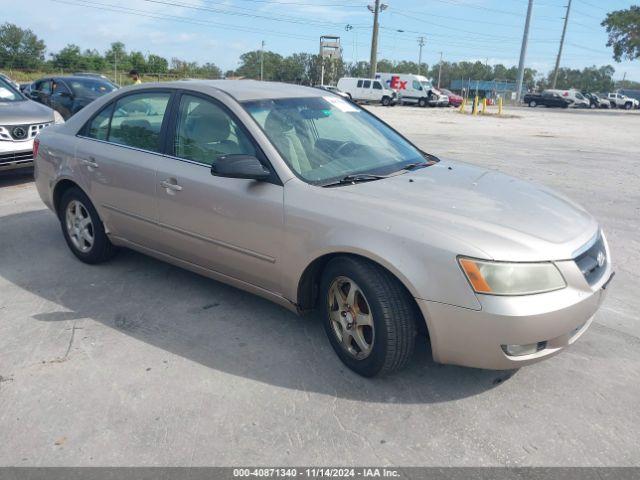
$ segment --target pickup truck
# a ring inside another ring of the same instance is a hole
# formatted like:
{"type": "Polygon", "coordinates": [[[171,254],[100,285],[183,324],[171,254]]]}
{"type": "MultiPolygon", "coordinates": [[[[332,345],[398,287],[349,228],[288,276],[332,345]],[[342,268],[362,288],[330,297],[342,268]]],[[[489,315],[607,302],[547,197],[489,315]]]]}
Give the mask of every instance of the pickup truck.
{"type": "Polygon", "coordinates": [[[622,94],[618,93],[609,93],[607,97],[611,103],[612,107],[617,108],[623,108],[627,110],[634,108],[638,108],[639,103],[638,100],[634,99],[622,94]]]}
{"type": "Polygon", "coordinates": [[[545,91],[541,93],[527,93],[522,101],[530,107],[536,107],[539,105],[543,105],[547,107],[552,107],[567,108],[572,104],[572,100],[562,96],[556,92],[551,92],[545,91]]]}

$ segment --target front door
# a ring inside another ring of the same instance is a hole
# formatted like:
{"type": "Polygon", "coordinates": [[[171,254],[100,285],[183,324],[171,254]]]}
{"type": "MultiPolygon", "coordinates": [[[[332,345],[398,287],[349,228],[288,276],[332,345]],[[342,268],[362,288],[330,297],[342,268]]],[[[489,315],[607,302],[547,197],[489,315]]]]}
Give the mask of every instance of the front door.
{"type": "Polygon", "coordinates": [[[284,217],[283,200],[283,187],[276,182],[219,177],[211,175],[211,166],[219,155],[240,154],[256,156],[266,163],[261,152],[233,114],[220,103],[210,97],[184,93],[179,100],[174,125],[168,135],[169,151],[172,155],[162,159],[157,172],[157,195],[159,222],[162,229],[163,251],[176,257],[274,292],[279,292],[281,283],[279,274],[284,217]]]}
{"type": "Polygon", "coordinates": [[[156,248],[158,233],[156,199],[156,167],[161,155],[161,132],[171,92],[154,90],[124,96],[104,108],[89,122],[78,139],[76,156],[81,174],[85,179],[84,184],[89,186],[89,193],[105,224],[111,234],[141,245],[156,248]]]}

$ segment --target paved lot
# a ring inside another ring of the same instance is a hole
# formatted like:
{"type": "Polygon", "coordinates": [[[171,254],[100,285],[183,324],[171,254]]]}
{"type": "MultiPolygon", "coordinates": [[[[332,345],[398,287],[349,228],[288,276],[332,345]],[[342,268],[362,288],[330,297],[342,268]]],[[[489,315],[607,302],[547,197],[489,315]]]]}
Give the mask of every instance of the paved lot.
{"type": "Polygon", "coordinates": [[[640,326],[638,322],[640,265],[640,113],[575,112],[521,109],[511,112],[519,118],[471,118],[446,109],[371,108],[427,150],[441,156],[461,159],[553,186],[588,207],[605,226],[618,270],[608,299],[591,328],[574,347],[549,361],[514,372],[496,372],[436,365],[423,345],[408,369],[392,377],[366,381],[343,368],[329,346],[320,325],[312,318],[299,318],[259,298],[126,250],[110,264],[94,267],[81,264],[68,251],[53,215],[42,206],[28,177],[11,176],[0,181],[0,465],[372,465],[640,465],[640,326]]]}

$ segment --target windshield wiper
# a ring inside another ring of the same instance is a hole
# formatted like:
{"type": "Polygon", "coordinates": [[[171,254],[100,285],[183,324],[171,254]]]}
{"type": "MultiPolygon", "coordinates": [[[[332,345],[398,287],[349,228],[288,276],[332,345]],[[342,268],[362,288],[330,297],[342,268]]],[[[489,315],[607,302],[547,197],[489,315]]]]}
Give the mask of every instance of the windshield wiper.
{"type": "Polygon", "coordinates": [[[413,170],[417,168],[422,168],[430,166],[438,162],[431,160],[428,161],[415,162],[411,163],[410,163],[402,167],[402,170],[409,170],[407,171],[413,170]]]}
{"type": "Polygon", "coordinates": [[[349,184],[353,184],[362,182],[373,181],[382,179],[387,178],[386,176],[370,174],[351,174],[343,177],[338,180],[322,185],[323,187],[334,186],[349,184]]]}

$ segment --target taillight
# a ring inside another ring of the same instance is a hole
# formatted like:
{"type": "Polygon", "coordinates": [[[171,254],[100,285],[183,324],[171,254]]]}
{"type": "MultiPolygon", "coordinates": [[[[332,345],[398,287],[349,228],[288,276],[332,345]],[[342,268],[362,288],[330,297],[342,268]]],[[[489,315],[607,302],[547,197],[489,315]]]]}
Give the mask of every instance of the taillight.
{"type": "Polygon", "coordinates": [[[33,143],[33,158],[35,159],[37,156],[39,148],[39,140],[36,138],[33,143]]]}

